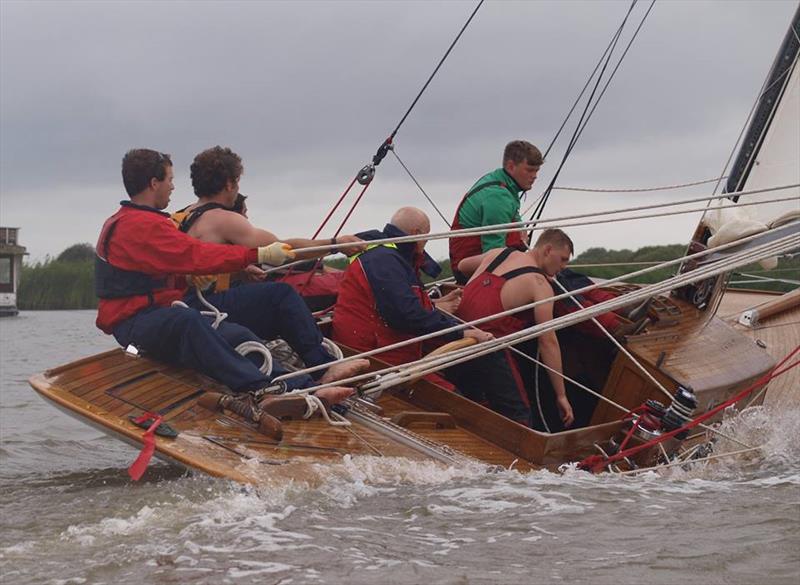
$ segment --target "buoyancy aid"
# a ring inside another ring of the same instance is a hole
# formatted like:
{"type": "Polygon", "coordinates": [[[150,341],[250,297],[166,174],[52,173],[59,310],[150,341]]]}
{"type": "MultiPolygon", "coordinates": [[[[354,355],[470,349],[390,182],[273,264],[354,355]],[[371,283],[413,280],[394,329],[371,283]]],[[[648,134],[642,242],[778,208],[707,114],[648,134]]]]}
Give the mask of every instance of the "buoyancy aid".
{"type": "MultiPolygon", "coordinates": [[[[156,291],[175,287],[174,277],[167,275],[160,277],[155,277],[142,272],[121,269],[114,266],[108,261],[108,248],[121,216],[121,210],[109,218],[104,224],[100,234],[96,248],[94,275],[95,294],[102,299],[116,299],[134,296],[147,295],[149,303],[153,304],[153,295],[156,291]]],[[[122,207],[131,207],[144,211],[167,215],[156,209],[127,202],[122,202],[122,207]]]]}
{"type": "MultiPolygon", "coordinates": [[[[516,185],[506,178],[506,174],[501,168],[480,180],[464,195],[457,208],[451,228],[454,230],[466,228],[481,227],[481,225],[466,225],[462,220],[462,209],[469,199],[489,188],[498,188],[517,198],[517,194],[512,192],[516,185]],[[484,181],[487,177],[491,180],[484,181]]],[[[483,250],[481,235],[449,239],[449,251],[452,269],[457,281],[463,284],[467,281],[458,270],[458,263],[465,258],[477,255],[489,250],[483,250]]],[[[525,251],[526,247],[523,241],[521,232],[507,232],[505,239],[505,246],[525,251]]],[[[504,224],[519,220],[518,212],[512,216],[505,219],[504,224]]]]}
{"type": "MultiPolygon", "coordinates": [[[[389,326],[379,313],[374,294],[361,261],[363,254],[375,248],[382,247],[397,250],[397,244],[378,244],[367,246],[366,250],[352,257],[341,281],[332,324],[332,338],[359,352],[367,351],[411,339],[417,335],[400,331],[389,326]]],[[[406,363],[420,359],[424,352],[422,343],[415,343],[378,354],[377,358],[392,364],[406,363]]],[[[434,306],[421,284],[412,288],[424,310],[432,311],[434,306]]],[[[455,387],[440,376],[434,374],[424,377],[430,381],[452,391],[455,387]]]]}
{"type": "MultiPolygon", "coordinates": [[[[222,209],[228,211],[232,211],[232,209],[220,203],[214,202],[210,202],[191,209],[188,206],[178,211],[171,214],[170,217],[180,231],[186,234],[204,213],[213,209],[222,209]]],[[[208,275],[196,275],[189,278],[189,282],[201,291],[208,292],[222,292],[229,289],[231,285],[232,274],[228,273],[208,275]]]]}

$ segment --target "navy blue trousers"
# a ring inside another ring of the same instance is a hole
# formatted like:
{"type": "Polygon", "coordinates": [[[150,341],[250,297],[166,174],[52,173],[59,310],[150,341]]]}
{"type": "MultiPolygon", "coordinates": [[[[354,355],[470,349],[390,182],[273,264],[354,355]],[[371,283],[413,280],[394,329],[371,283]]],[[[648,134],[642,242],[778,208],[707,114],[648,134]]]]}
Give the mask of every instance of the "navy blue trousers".
{"type": "MultiPolygon", "coordinates": [[[[283,337],[309,366],[327,363],[334,360],[321,346],[322,337],[310,313],[299,295],[290,287],[281,283],[265,283],[240,286],[227,292],[210,295],[208,300],[229,316],[215,331],[211,326],[211,320],[199,313],[199,308],[205,309],[193,293],[187,295],[185,302],[198,308],[166,307],[154,307],[146,309],[117,325],[112,333],[123,347],[132,344],[161,360],[194,369],[219,381],[235,392],[251,391],[268,386],[271,379],[287,372],[278,364],[274,364],[271,377],[264,376],[255,364],[261,362],[261,357],[256,355],[251,358],[241,356],[232,348],[244,341],[283,337]]],[[[296,376],[287,380],[288,389],[308,387],[315,381],[309,376],[296,376]]]]}
{"type": "MultiPolygon", "coordinates": [[[[205,299],[229,316],[224,323],[231,322],[245,327],[254,333],[260,339],[271,340],[279,337],[285,340],[309,368],[331,362],[335,359],[321,346],[323,338],[306,304],[297,292],[290,285],[283,283],[267,282],[240,285],[223,292],[206,295],[205,299]]],[[[195,295],[194,289],[184,298],[188,305],[199,310],[207,310],[195,295]]],[[[325,371],[319,371],[311,374],[315,378],[321,377],[325,371]]]]}

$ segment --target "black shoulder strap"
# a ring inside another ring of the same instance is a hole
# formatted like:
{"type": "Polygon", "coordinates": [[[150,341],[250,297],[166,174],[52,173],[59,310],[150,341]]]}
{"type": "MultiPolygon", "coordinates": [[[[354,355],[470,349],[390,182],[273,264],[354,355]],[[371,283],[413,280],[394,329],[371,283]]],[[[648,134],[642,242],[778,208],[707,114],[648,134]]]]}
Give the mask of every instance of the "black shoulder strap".
{"type": "Polygon", "coordinates": [[[187,233],[196,221],[207,211],[214,209],[222,209],[230,211],[230,208],[216,202],[210,202],[198,207],[191,211],[187,217],[182,221],[179,227],[180,231],[187,233]]]}
{"type": "Polygon", "coordinates": [[[516,251],[516,249],[512,247],[507,247],[499,254],[495,258],[487,267],[485,271],[490,273],[494,271],[501,263],[505,261],[512,252],[516,251]]]}
{"type": "Polygon", "coordinates": [[[537,267],[528,266],[524,267],[521,267],[510,271],[500,276],[506,280],[510,280],[520,275],[532,273],[536,274],[540,274],[546,276],[545,272],[537,267]]]}

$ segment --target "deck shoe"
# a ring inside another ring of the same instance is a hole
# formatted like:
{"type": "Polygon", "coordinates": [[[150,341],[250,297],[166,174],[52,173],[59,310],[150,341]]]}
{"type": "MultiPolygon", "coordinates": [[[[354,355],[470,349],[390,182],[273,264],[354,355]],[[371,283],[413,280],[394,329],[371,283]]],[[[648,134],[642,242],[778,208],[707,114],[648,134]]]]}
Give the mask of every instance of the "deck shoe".
{"type": "MultiPolygon", "coordinates": [[[[304,395],[296,395],[294,396],[268,396],[261,400],[259,407],[265,412],[279,420],[288,419],[292,419],[296,420],[300,419],[309,418],[315,414],[322,414],[312,408],[304,395]]],[[[326,398],[317,397],[322,405],[329,414],[330,412],[330,404],[326,398]]]]}

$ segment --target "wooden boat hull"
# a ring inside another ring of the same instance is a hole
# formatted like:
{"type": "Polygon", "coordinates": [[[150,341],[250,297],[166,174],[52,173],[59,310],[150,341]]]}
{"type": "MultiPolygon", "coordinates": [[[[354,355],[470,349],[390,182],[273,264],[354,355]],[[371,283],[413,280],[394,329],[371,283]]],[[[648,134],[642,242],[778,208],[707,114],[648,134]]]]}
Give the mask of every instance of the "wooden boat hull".
{"type": "MultiPolygon", "coordinates": [[[[138,448],[143,444],[143,430],[129,419],[150,411],[158,414],[179,433],[175,438],[156,436],[156,456],[191,469],[244,483],[264,483],[291,480],[315,482],[346,455],[442,462],[447,465],[477,462],[525,471],[577,461],[598,451],[595,445],[604,443],[622,427],[621,413],[602,402],[595,410],[589,427],[548,434],[525,427],[423,379],[385,393],[373,405],[358,399],[348,414],[351,427],[333,427],[321,419],[283,421],[284,437],[278,442],[259,432],[257,427],[235,413],[212,411],[197,402],[205,392],[225,392],[225,388],[203,375],[115,349],[32,376],[30,383],[41,396],[74,417],[138,448]]],[[[659,304],[672,304],[647,332],[628,339],[625,346],[671,392],[680,384],[694,386],[700,401],[700,412],[717,404],[769,370],[782,355],[797,346],[800,329],[791,325],[798,318],[798,307],[770,318],[769,325],[785,323],[789,326],[772,330],[769,346],[772,356],[752,342],[758,332],[746,332],[734,324],[739,311],[770,299],[770,295],[755,297],[731,291],[720,312],[726,319],[706,319],[687,304],[660,297],[659,304]]],[[[617,354],[603,388],[603,394],[631,410],[648,398],[667,399],[625,355],[617,354]]],[[[371,369],[380,370],[387,364],[373,358],[371,369]]],[[[797,387],[796,379],[782,382],[797,387]]]]}

